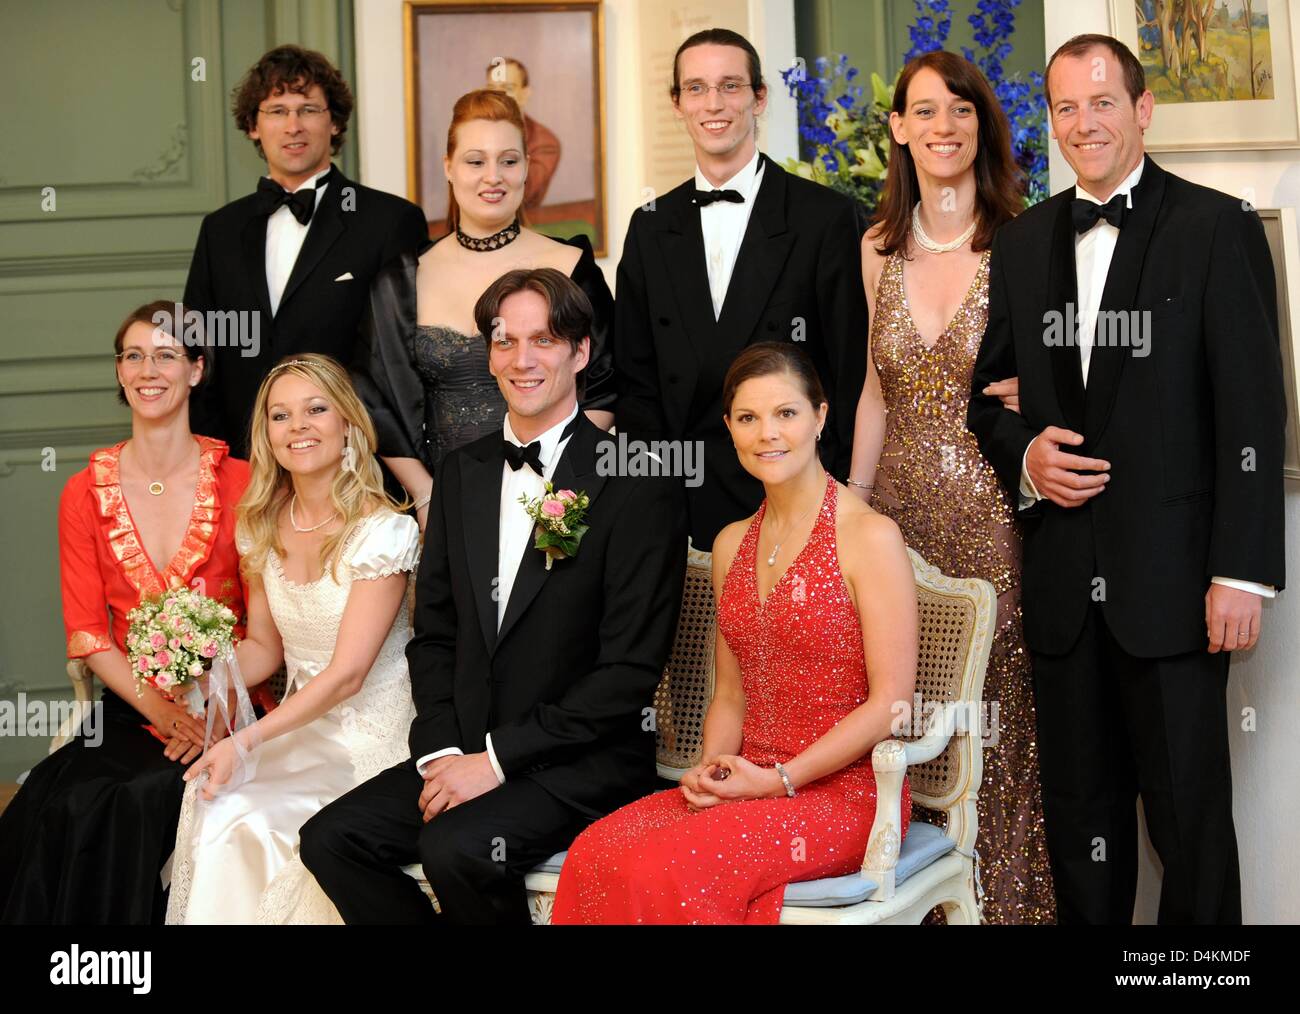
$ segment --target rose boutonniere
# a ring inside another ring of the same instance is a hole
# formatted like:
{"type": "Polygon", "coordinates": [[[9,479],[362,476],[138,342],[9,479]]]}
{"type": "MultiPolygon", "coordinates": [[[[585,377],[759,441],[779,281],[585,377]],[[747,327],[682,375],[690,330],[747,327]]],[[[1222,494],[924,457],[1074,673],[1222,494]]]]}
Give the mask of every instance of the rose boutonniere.
{"type": "Polygon", "coordinates": [[[547,481],[545,496],[530,499],[526,494],[521,494],[519,501],[536,525],[534,547],[546,553],[546,570],[550,570],[554,561],[576,556],[582,538],[589,528],[585,521],[585,515],[590,501],[586,493],[565,489],[554,493],[552,484],[547,481]]]}

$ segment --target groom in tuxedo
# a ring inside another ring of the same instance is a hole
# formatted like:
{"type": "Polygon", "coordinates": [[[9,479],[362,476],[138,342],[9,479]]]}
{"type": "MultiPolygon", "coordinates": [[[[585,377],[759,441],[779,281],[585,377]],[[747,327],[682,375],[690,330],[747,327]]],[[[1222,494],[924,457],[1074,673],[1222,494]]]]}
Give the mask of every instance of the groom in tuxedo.
{"type": "Polygon", "coordinates": [[[409,201],[350,181],[330,160],[343,143],[354,102],[346,81],[321,53],[285,45],[263,55],[235,90],[235,123],[254,143],[269,169],[255,191],[204,217],[185,289],[184,303],[194,310],[224,313],[241,330],[240,339],[209,348],[211,374],[200,396],[191,399],[192,430],[227,441],[234,457],[246,458],[249,421],[257,389],[272,366],[286,355],[318,351],[350,364],[372,277],[394,256],[419,249],[429,241],[424,213],[409,201]]]}
{"type": "Polygon", "coordinates": [[[1130,924],[1137,877],[1136,796],[1164,870],[1158,917],[1161,923],[1240,923],[1239,861],[1233,824],[1226,693],[1230,651],[1251,649],[1259,636],[1262,602],[1284,584],[1282,464],[1285,414],[1274,275],[1262,224],[1248,203],[1169,174],[1143,153],[1143,134],[1154,112],[1138,58],[1113,38],[1092,34],[1067,41],[1048,63],[1046,85],[1053,135],[1079,182],[1001,228],[992,248],[988,325],[974,373],[967,423],[1019,506],[1024,525],[1023,605],[1025,638],[1033,655],[1043,809],[1060,922],[1130,924]],[[1001,377],[1019,377],[1019,410],[1006,409],[987,387],[1001,377]]]}
{"type": "Polygon", "coordinates": [[[862,230],[855,204],[845,196],[787,172],[756,148],[757,123],[768,98],[758,55],[747,39],[731,30],[714,28],[689,36],[675,54],[671,95],[675,114],[691,138],[697,165],[695,177],[633,213],[617,274],[615,358],[623,386],[615,410],[618,430],[633,439],[700,442],[704,458],[703,482],[687,487],[690,532],[695,548],[707,550],[722,527],[754,512],[762,498],[762,484],[742,468],[723,420],[722,383],[729,365],[746,346],[768,340],[799,342],[812,358],[829,397],[829,414],[819,449],[825,469],[843,479],[848,475],[857,403],[866,374],[868,320],[859,250],[862,230]]]}
{"type": "Polygon", "coordinates": [[[508,272],[490,286],[475,306],[475,320],[488,345],[489,366],[509,407],[502,432],[453,451],[441,463],[433,491],[416,591],[415,632],[407,651],[417,712],[409,736],[412,759],[375,777],[319,812],[301,831],[301,857],[348,923],[420,924],[435,921],[432,907],[402,866],[420,862],[447,923],[528,924],[524,877],[532,867],[569,844],[589,823],[655,788],[652,698],[672,645],[683,586],[687,545],[680,482],[629,475],[597,464],[605,434],[577,410],[590,343],[591,306],[580,288],[561,272],[543,268],[508,272]],[[590,498],[577,554],[548,564],[520,498],[542,497],[547,483],[590,498]]]}

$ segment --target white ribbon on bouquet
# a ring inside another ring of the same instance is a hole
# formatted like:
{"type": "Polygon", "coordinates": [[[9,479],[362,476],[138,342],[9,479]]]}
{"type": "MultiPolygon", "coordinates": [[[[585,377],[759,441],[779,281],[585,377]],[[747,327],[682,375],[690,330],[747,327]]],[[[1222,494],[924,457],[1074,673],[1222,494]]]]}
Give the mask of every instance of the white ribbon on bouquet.
{"type": "Polygon", "coordinates": [[[208,683],[209,694],[204,749],[205,754],[212,743],[214,723],[218,712],[232,740],[236,754],[236,762],[228,781],[210,789],[217,794],[231,791],[255,777],[257,763],[256,750],[262,740],[255,727],[257,721],[235,653],[231,648],[216,658],[211,666],[208,683]],[[232,688],[236,698],[234,714],[230,712],[229,692],[232,688]]]}

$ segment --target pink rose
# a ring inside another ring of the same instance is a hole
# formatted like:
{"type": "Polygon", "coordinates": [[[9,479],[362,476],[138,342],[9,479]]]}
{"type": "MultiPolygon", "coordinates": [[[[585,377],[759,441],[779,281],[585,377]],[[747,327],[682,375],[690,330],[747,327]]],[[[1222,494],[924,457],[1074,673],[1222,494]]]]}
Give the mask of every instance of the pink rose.
{"type": "Polygon", "coordinates": [[[180,639],[182,645],[189,648],[193,643],[194,639],[192,633],[186,631],[180,639]]]}
{"type": "Polygon", "coordinates": [[[550,517],[559,518],[563,517],[566,511],[565,504],[558,500],[545,500],[542,505],[542,513],[550,517]]]}
{"type": "Polygon", "coordinates": [[[214,658],[218,651],[218,644],[214,641],[209,641],[202,646],[200,653],[207,658],[214,658]]]}
{"type": "Polygon", "coordinates": [[[181,649],[181,642],[179,638],[173,637],[168,643],[168,645],[173,651],[181,649]]]}
{"type": "Polygon", "coordinates": [[[563,489],[556,494],[559,499],[566,501],[573,501],[577,499],[577,494],[573,491],[569,489],[563,489]]]}
{"type": "Polygon", "coordinates": [[[162,689],[169,687],[173,684],[174,680],[170,674],[164,672],[159,674],[155,679],[155,684],[157,688],[162,689]]]}
{"type": "Polygon", "coordinates": [[[186,622],[184,616],[177,616],[173,618],[172,625],[174,630],[182,630],[186,622]]]}
{"type": "Polygon", "coordinates": [[[147,655],[140,655],[135,666],[140,673],[146,673],[150,671],[149,656],[147,655]]]}
{"type": "Polygon", "coordinates": [[[167,642],[166,637],[161,633],[155,632],[150,639],[150,645],[154,650],[159,649],[165,646],[167,642]]]}
{"type": "Polygon", "coordinates": [[[171,656],[167,651],[163,650],[156,653],[154,657],[156,665],[161,668],[167,667],[171,662],[171,656]]]}

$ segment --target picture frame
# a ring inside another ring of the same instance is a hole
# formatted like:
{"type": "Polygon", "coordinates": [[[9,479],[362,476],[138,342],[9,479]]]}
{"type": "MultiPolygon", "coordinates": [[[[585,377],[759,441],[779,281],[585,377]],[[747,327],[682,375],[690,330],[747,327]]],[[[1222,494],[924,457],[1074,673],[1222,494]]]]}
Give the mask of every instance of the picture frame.
{"type": "Polygon", "coordinates": [[[408,197],[424,209],[432,238],[445,236],[448,190],[443,164],[453,104],[461,95],[478,88],[495,87],[516,97],[525,116],[530,165],[523,212],[526,226],[562,240],[583,232],[588,237],[598,258],[608,253],[605,172],[604,8],[602,0],[498,0],[486,3],[466,3],[461,0],[406,0],[404,7],[408,197]]]}
{"type": "Polygon", "coordinates": [[[1273,260],[1277,291],[1279,318],[1279,334],[1286,398],[1286,442],[1283,463],[1284,477],[1300,481],[1300,393],[1297,386],[1297,368],[1300,364],[1300,238],[1297,233],[1297,214],[1294,208],[1257,209],[1265,230],[1273,260]]]}
{"type": "Polygon", "coordinates": [[[1155,115],[1143,141],[1149,152],[1300,148],[1300,106],[1297,102],[1297,82],[1300,78],[1300,57],[1295,48],[1294,5],[1286,0],[1205,0],[1177,3],[1173,0],[1110,0],[1111,34],[1137,54],[1156,99],[1155,115]]]}

